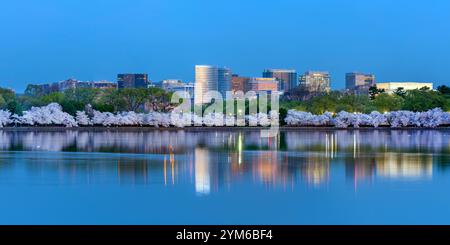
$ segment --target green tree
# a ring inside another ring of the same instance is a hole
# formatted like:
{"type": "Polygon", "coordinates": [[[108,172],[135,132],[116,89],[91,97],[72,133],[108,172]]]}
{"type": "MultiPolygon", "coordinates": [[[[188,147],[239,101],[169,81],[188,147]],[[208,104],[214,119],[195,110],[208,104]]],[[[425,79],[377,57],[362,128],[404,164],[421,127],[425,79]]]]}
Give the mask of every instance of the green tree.
{"type": "Polygon", "coordinates": [[[287,116],[287,112],[286,108],[280,108],[279,111],[279,124],[282,125],[286,125],[285,119],[287,116]]]}
{"type": "Polygon", "coordinates": [[[21,114],[22,112],[22,106],[15,93],[13,90],[4,88],[0,88],[0,95],[3,99],[1,102],[1,104],[3,104],[2,108],[5,109],[6,109],[13,113],[17,114],[21,114]]]}
{"type": "Polygon", "coordinates": [[[305,102],[296,100],[282,100],[281,102],[280,100],[279,107],[282,108],[283,108],[287,110],[291,109],[295,109],[299,111],[307,111],[307,105],[305,102]]]}
{"type": "Polygon", "coordinates": [[[10,100],[12,101],[7,102],[7,110],[8,110],[12,113],[20,115],[22,114],[23,110],[21,103],[16,99],[10,100]]]}
{"type": "Polygon", "coordinates": [[[365,95],[344,95],[339,99],[337,107],[339,109],[336,111],[346,110],[344,111],[353,112],[365,112],[366,110],[370,105],[370,101],[369,96],[365,95]]]}
{"type": "Polygon", "coordinates": [[[145,88],[123,88],[125,89],[120,89],[118,94],[120,102],[123,106],[122,110],[123,109],[127,111],[136,111],[142,106],[143,106],[146,101],[148,101],[149,97],[149,90],[145,88]]]}
{"type": "Polygon", "coordinates": [[[115,112],[123,108],[124,106],[124,102],[120,96],[119,95],[119,90],[115,89],[104,89],[99,92],[97,103],[93,104],[92,105],[94,109],[101,111],[115,112]]]}
{"type": "Polygon", "coordinates": [[[153,111],[166,111],[170,109],[171,103],[170,105],[170,101],[172,94],[173,93],[169,93],[164,90],[160,88],[150,88],[148,89],[147,90],[147,95],[148,97],[146,102],[151,106],[153,111]]]}
{"type": "Polygon", "coordinates": [[[28,84],[24,93],[27,96],[41,96],[45,95],[45,92],[42,86],[38,85],[30,84],[29,85],[28,84]]]}
{"type": "Polygon", "coordinates": [[[384,93],[379,95],[373,100],[373,104],[378,112],[383,112],[399,110],[402,108],[404,99],[400,96],[396,94],[392,95],[391,95],[384,93]]]}
{"type": "Polygon", "coordinates": [[[2,88],[0,88],[0,95],[2,96],[6,103],[8,103],[16,99],[16,95],[14,91],[10,89],[2,88]]]}
{"type": "Polygon", "coordinates": [[[39,97],[39,102],[38,100],[39,106],[43,106],[52,103],[56,103],[61,104],[65,98],[63,93],[59,92],[55,92],[39,97]]]}
{"type": "Polygon", "coordinates": [[[7,107],[7,103],[3,97],[3,96],[0,95],[0,108],[2,109],[6,109],[7,107]]]}
{"type": "Polygon", "coordinates": [[[437,90],[442,94],[445,95],[450,95],[450,87],[449,87],[445,85],[440,85],[442,86],[438,86],[437,90]]]}
{"type": "Polygon", "coordinates": [[[377,95],[383,93],[385,93],[385,90],[383,89],[379,89],[375,86],[371,86],[369,89],[369,96],[371,100],[374,100],[377,95]]]}
{"type": "Polygon", "coordinates": [[[330,95],[325,95],[314,97],[310,102],[309,110],[314,114],[322,114],[327,111],[331,112],[335,112],[336,110],[336,106],[338,103],[338,99],[337,95],[333,94],[328,94],[330,95]]]}
{"type": "Polygon", "coordinates": [[[69,89],[65,91],[64,92],[65,99],[86,105],[87,104],[94,104],[96,101],[97,97],[99,93],[99,89],[93,88],[76,88],[74,89],[69,89]]]}
{"type": "Polygon", "coordinates": [[[403,87],[398,87],[394,92],[394,94],[400,97],[405,98],[406,94],[406,92],[403,87]]]}
{"type": "Polygon", "coordinates": [[[436,91],[432,91],[428,89],[417,89],[415,90],[411,90],[407,92],[403,106],[403,109],[407,110],[416,111],[424,111],[435,108],[440,108],[445,109],[447,101],[440,93],[436,91]]]}

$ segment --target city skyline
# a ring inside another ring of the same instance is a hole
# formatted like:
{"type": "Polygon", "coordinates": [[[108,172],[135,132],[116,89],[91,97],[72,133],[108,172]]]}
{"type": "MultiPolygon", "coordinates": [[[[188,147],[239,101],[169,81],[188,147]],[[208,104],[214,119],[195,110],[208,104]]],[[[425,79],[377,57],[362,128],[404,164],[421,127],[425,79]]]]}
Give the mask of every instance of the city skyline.
{"type": "MultiPolygon", "coordinates": [[[[61,83],[67,81],[74,80],[85,83],[97,83],[101,82],[116,83],[119,88],[120,86],[121,80],[118,76],[127,75],[145,75],[147,85],[160,85],[163,81],[170,80],[178,80],[183,83],[188,84],[195,84],[196,81],[195,76],[195,71],[198,66],[214,67],[218,68],[220,74],[227,72],[230,80],[225,84],[217,83],[218,91],[224,91],[225,87],[233,91],[231,77],[237,76],[240,78],[257,78],[262,76],[249,76],[245,74],[238,74],[233,72],[231,68],[225,67],[219,67],[218,65],[202,64],[203,65],[196,64],[194,67],[194,78],[191,80],[187,80],[171,77],[165,77],[162,79],[157,81],[152,79],[150,75],[144,72],[132,73],[119,73],[114,76],[117,78],[109,80],[102,78],[95,80],[91,79],[85,80],[78,79],[74,77],[68,77],[54,81],[50,81],[33,83],[27,83],[22,91],[17,91],[16,89],[9,87],[5,87],[3,88],[11,89],[20,94],[25,91],[26,87],[29,85],[43,85],[61,83]]],[[[328,71],[307,70],[302,73],[294,69],[274,68],[264,68],[262,71],[263,77],[272,77],[268,75],[268,71],[283,72],[293,72],[295,75],[295,80],[298,86],[302,84],[302,78],[305,74],[314,73],[327,73],[328,79],[332,78],[332,81],[328,81],[328,85],[331,91],[334,90],[338,91],[349,90],[355,90],[349,87],[348,82],[349,75],[354,74],[358,76],[373,76],[374,82],[375,80],[375,74],[358,71],[345,72],[343,75],[344,77],[344,85],[340,84],[337,86],[334,84],[336,80],[341,80],[328,71]]],[[[413,80],[405,80],[399,79],[397,83],[421,83],[425,81],[413,80]]],[[[430,82],[430,80],[424,80],[437,86],[448,85],[448,83],[430,82]]],[[[279,88],[280,92],[286,89],[279,88]]],[[[392,80],[386,79],[385,81],[394,81],[392,80]]],[[[376,86],[376,81],[372,84],[376,86]]],[[[382,81],[377,79],[379,83],[382,81]]]]}
{"type": "Polygon", "coordinates": [[[339,1],[335,0],[309,1],[285,1],[261,3],[257,1],[231,1],[226,5],[201,1],[136,1],[132,4],[116,1],[90,1],[89,9],[83,4],[72,1],[43,0],[38,2],[32,1],[4,3],[0,29],[6,36],[0,42],[0,86],[11,88],[21,93],[29,83],[42,83],[73,77],[83,80],[115,80],[116,73],[148,73],[152,80],[157,81],[169,78],[178,78],[184,81],[194,81],[194,64],[214,64],[220,67],[231,67],[235,73],[253,77],[260,77],[261,70],[267,68],[295,69],[299,72],[310,70],[326,70],[333,76],[332,89],[345,88],[345,72],[359,71],[376,74],[379,81],[434,81],[436,86],[450,83],[450,76],[447,72],[450,61],[450,49],[447,44],[450,39],[448,1],[425,2],[421,1],[339,1]],[[283,37],[253,38],[271,32],[278,33],[283,37]]]}
{"type": "MultiPolygon", "coordinates": [[[[90,87],[97,88],[107,88],[112,87],[119,88],[137,88],[160,87],[166,90],[184,90],[198,83],[199,87],[197,93],[211,91],[218,91],[223,95],[228,91],[241,91],[248,92],[253,87],[251,84],[257,81],[261,81],[267,85],[268,77],[277,83],[277,90],[281,92],[288,92],[293,90],[284,88],[283,84],[289,84],[294,89],[302,86],[310,92],[351,91],[361,94],[367,94],[370,87],[379,84],[385,86],[392,83],[396,86],[407,90],[411,90],[416,88],[427,87],[434,89],[434,83],[429,81],[377,81],[374,74],[355,72],[345,73],[346,84],[344,88],[333,89],[332,82],[332,75],[327,71],[307,71],[303,73],[299,73],[291,69],[264,69],[261,77],[242,76],[242,74],[236,74],[232,72],[231,68],[221,67],[214,65],[195,65],[196,80],[192,81],[186,81],[170,78],[159,81],[152,81],[149,77],[147,73],[133,73],[117,74],[116,81],[101,80],[97,81],[82,81],[75,78],[69,78],[61,81],[35,84],[27,84],[27,91],[29,86],[39,86],[48,92],[62,91],[68,88],[73,88],[77,87],[84,88],[90,87]],[[203,88],[204,84],[208,87],[203,88]]],[[[268,90],[275,91],[273,83],[268,90]]]]}

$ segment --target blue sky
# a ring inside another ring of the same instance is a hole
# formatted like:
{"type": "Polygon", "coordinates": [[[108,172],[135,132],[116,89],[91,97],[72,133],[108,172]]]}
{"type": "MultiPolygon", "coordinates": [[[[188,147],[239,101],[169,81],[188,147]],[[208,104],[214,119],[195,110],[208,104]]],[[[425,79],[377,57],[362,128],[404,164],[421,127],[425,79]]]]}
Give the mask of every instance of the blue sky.
{"type": "Polygon", "coordinates": [[[28,83],[40,83],[56,81],[71,77],[86,80],[115,79],[117,73],[130,72],[147,72],[153,81],[169,78],[178,78],[188,81],[194,80],[194,64],[213,64],[230,67],[234,73],[250,76],[260,76],[263,68],[294,68],[299,72],[310,70],[328,70],[332,74],[332,88],[343,88],[345,72],[354,71],[374,73],[379,81],[432,81],[438,84],[450,84],[450,0],[395,0],[309,0],[305,1],[295,0],[115,0],[18,0],[0,2],[0,86],[12,88],[22,93],[28,83]]]}

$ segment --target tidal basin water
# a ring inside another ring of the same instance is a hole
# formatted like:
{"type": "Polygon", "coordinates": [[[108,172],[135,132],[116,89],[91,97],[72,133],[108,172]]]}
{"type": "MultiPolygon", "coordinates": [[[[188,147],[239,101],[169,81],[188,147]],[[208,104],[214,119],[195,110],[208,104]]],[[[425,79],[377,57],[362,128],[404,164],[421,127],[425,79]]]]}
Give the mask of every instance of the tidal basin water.
{"type": "Polygon", "coordinates": [[[282,130],[276,138],[261,138],[259,130],[225,130],[221,129],[197,130],[171,130],[158,129],[143,131],[106,130],[102,131],[70,130],[54,131],[36,130],[0,130],[0,224],[450,224],[450,129],[422,130],[359,129],[355,130],[314,129],[282,130]]]}

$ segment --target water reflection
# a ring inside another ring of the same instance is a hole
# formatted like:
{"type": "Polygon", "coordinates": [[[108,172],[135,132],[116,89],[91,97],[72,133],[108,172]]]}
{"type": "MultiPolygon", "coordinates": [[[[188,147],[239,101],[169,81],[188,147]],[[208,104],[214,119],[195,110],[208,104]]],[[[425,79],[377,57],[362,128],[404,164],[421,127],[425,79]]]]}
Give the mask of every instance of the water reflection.
{"type": "Polygon", "coordinates": [[[375,179],[416,180],[431,179],[434,171],[444,171],[449,161],[449,130],[440,130],[313,130],[282,131],[277,138],[261,138],[258,131],[213,131],[197,132],[186,130],[157,130],[146,132],[126,132],[104,131],[99,132],[81,131],[52,132],[0,131],[0,148],[3,152],[0,156],[0,176],[6,176],[8,171],[12,171],[23,162],[27,173],[39,180],[46,181],[50,179],[59,183],[83,183],[90,184],[105,183],[163,185],[168,188],[184,185],[189,186],[200,195],[207,195],[217,191],[238,188],[243,182],[266,186],[269,190],[273,189],[292,190],[299,184],[311,187],[327,187],[335,173],[343,169],[345,177],[357,187],[360,182],[366,181],[371,182],[375,179]]]}

